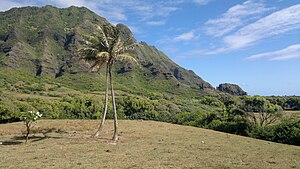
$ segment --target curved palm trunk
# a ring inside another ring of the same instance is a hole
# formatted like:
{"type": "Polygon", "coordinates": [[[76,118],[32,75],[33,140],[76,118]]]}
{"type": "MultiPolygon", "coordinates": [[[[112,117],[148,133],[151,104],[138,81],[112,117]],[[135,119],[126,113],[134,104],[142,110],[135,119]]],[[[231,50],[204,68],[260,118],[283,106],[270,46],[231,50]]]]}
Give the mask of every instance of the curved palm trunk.
{"type": "Polygon", "coordinates": [[[112,139],[115,143],[118,139],[118,127],[117,114],[115,101],[115,97],[113,88],[112,77],[112,65],[110,65],[109,70],[109,74],[111,89],[111,94],[113,107],[114,115],[114,134],[112,139]]]}
{"type": "Polygon", "coordinates": [[[106,83],[105,98],[105,102],[104,113],[103,111],[101,122],[98,128],[98,129],[94,135],[95,137],[99,136],[99,135],[104,124],[108,108],[108,90],[109,76],[108,78],[109,74],[109,66],[107,63],[106,70],[106,83]]]}

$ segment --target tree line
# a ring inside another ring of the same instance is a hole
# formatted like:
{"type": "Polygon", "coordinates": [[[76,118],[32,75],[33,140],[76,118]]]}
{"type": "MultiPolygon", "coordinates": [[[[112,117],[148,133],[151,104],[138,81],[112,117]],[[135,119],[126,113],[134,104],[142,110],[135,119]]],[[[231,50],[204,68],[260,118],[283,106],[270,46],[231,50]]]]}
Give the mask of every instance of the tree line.
{"type": "MultiPolygon", "coordinates": [[[[241,135],[278,142],[290,144],[300,145],[300,119],[287,119],[283,117],[284,113],[282,108],[278,105],[274,104],[264,97],[258,96],[228,97],[219,97],[205,96],[198,98],[186,100],[177,98],[140,97],[136,96],[123,95],[116,97],[116,105],[119,119],[133,119],[152,120],[172,123],[192,126],[205,128],[241,135]]],[[[50,119],[101,119],[103,112],[105,106],[103,102],[99,101],[102,97],[94,96],[88,96],[66,95],[59,99],[50,100],[38,99],[27,99],[11,100],[7,98],[1,98],[0,103],[0,123],[19,121],[19,113],[32,110],[37,111],[43,114],[43,118],[50,119]]],[[[108,119],[114,119],[113,111],[108,111],[107,116],[108,119]]],[[[112,110],[112,104],[108,104],[108,110],[112,110]]]]}

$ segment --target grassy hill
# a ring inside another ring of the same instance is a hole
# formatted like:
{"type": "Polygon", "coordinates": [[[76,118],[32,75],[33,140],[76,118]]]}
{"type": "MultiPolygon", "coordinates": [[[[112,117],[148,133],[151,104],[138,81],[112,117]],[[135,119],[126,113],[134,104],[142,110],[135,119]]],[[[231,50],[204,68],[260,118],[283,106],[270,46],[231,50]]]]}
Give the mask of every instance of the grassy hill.
{"type": "Polygon", "coordinates": [[[151,121],[130,121],[124,120],[120,121],[120,139],[117,145],[110,142],[112,131],[112,121],[108,121],[105,126],[103,135],[99,138],[89,138],[94,131],[99,121],[87,120],[43,120],[34,124],[33,130],[35,134],[31,138],[29,144],[23,144],[21,133],[25,129],[22,123],[0,124],[0,147],[1,151],[0,156],[0,168],[253,168],[281,168],[299,168],[300,164],[300,147],[275,143],[239,136],[198,128],[151,121]]]}

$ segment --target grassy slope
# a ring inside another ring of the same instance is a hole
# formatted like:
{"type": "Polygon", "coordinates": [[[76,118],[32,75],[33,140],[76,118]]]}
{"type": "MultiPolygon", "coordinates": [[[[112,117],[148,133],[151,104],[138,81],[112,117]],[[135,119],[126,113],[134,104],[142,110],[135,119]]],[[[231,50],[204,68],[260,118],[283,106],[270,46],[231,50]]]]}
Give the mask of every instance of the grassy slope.
{"type": "Polygon", "coordinates": [[[37,122],[34,126],[35,137],[31,139],[29,144],[23,144],[19,137],[24,128],[22,123],[4,124],[0,124],[0,140],[2,143],[0,157],[0,168],[29,168],[33,167],[42,168],[299,168],[300,164],[300,147],[275,143],[243,137],[209,130],[191,127],[148,121],[120,121],[120,140],[117,145],[111,144],[110,139],[112,135],[112,121],[107,122],[104,129],[104,135],[100,138],[91,138],[89,137],[97,126],[98,121],[70,120],[45,120],[37,122]],[[45,131],[53,127],[53,131],[46,134],[49,138],[45,138],[41,132],[45,131]]]}

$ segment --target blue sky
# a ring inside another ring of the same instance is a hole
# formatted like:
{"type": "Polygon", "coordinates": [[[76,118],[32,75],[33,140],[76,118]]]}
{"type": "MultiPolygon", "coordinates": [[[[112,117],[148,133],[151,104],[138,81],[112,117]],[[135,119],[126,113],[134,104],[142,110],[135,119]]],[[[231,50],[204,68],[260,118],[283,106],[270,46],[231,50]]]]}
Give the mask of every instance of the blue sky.
{"type": "Polygon", "coordinates": [[[0,0],[0,11],[5,11],[12,7],[53,5],[58,7],[83,6],[108,19],[112,24],[123,23],[129,26],[138,41],[144,41],[155,46],[166,54],[179,65],[187,69],[191,69],[201,77],[216,87],[219,83],[234,83],[239,85],[251,95],[300,95],[300,0],[294,0],[182,0],[0,0]]]}

